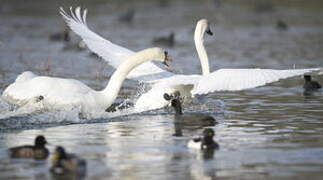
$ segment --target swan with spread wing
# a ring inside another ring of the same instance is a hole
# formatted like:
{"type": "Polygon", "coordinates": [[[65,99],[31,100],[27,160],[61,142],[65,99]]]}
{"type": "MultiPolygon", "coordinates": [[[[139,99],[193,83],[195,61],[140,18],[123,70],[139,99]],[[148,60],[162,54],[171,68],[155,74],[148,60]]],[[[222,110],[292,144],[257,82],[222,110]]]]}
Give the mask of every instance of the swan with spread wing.
{"type": "Polygon", "coordinates": [[[17,77],[16,81],[7,87],[2,94],[3,99],[14,104],[21,105],[28,104],[33,105],[37,105],[38,102],[42,101],[46,108],[56,110],[71,110],[75,108],[79,109],[81,113],[89,114],[97,112],[104,112],[114,102],[127,75],[130,71],[139,65],[147,61],[154,60],[164,62],[171,59],[168,55],[168,53],[160,48],[149,48],[131,55],[124,60],[118,67],[111,77],[106,87],[100,91],[96,91],[79,81],[72,79],[57,78],[57,77],[40,76],[36,75],[29,71],[24,72],[17,77]]]}
{"type": "MultiPolygon", "coordinates": [[[[139,97],[135,104],[135,108],[142,110],[150,110],[162,107],[170,103],[163,99],[164,93],[173,93],[177,91],[186,98],[190,98],[198,94],[205,94],[217,91],[237,91],[257,87],[286,78],[304,74],[312,71],[319,70],[319,68],[307,69],[278,70],[270,69],[220,69],[210,73],[209,60],[205,49],[203,37],[205,33],[212,34],[209,27],[207,19],[200,19],[197,24],[194,35],[195,44],[201,65],[202,69],[202,75],[190,75],[174,74],[155,65],[151,62],[147,62],[139,66],[126,77],[146,83],[152,83],[151,89],[139,97]]],[[[70,8],[70,14],[66,13],[61,7],[61,14],[70,28],[83,39],[91,51],[97,54],[110,64],[112,67],[117,68],[122,62],[124,58],[134,53],[133,51],[115,44],[95,33],[89,29],[86,20],[87,12],[86,8],[82,13],[80,6],[74,9],[70,8]]]]}

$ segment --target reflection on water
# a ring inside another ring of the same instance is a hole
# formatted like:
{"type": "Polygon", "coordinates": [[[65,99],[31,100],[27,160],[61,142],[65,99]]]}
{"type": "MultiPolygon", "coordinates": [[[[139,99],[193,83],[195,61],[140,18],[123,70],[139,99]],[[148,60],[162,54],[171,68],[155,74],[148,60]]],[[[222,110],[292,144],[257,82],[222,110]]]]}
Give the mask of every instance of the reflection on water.
{"type": "MultiPolygon", "coordinates": [[[[185,113],[208,113],[215,117],[218,123],[214,128],[216,141],[220,144],[220,149],[214,152],[204,152],[188,149],[186,145],[189,139],[201,134],[204,128],[191,126],[182,127],[175,123],[172,109],[165,109],[137,114],[113,114],[114,118],[105,117],[89,120],[81,119],[77,112],[40,112],[25,107],[19,109],[2,101],[0,103],[0,179],[51,179],[49,172],[50,161],[36,162],[32,160],[12,160],[7,157],[7,147],[31,143],[36,135],[43,133],[52,145],[48,149],[53,150],[55,145],[62,145],[70,152],[74,152],[88,161],[88,179],[214,179],[218,178],[255,179],[303,179],[307,177],[318,179],[322,178],[323,158],[323,92],[319,91],[311,96],[303,96],[303,78],[297,77],[255,89],[239,92],[224,92],[211,94],[205,97],[199,97],[199,101],[183,107],[185,113]]],[[[134,50],[140,50],[151,46],[152,39],[175,31],[176,45],[168,50],[175,59],[172,65],[174,71],[188,74],[201,72],[193,44],[193,29],[198,18],[208,17],[216,38],[207,37],[205,41],[212,69],[223,67],[243,68],[248,67],[277,68],[282,69],[296,66],[297,68],[322,66],[323,50],[322,12],[314,9],[300,11],[296,9],[286,7],[285,3],[278,7],[268,4],[244,6],[222,2],[220,6],[212,6],[213,1],[168,1],[160,8],[156,2],[143,0],[136,3],[119,4],[114,1],[104,2],[98,0],[94,3],[83,2],[89,10],[88,23],[91,28],[114,42],[134,50]],[[132,25],[119,23],[118,19],[128,6],[134,6],[136,10],[132,25]],[[283,31],[276,29],[276,20],[282,19],[290,25],[283,31]]],[[[0,8],[0,13],[6,17],[0,21],[0,93],[23,71],[31,70],[40,74],[79,79],[95,89],[101,89],[105,86],[112,71],[107,64],[89,55],[88,51],[61,51],[66,44],[59,42],[49,42],[48,35],[64,29],[63,22],[55,9],[43,9],[36,12],[37,6],[27,3],[14,6],[6,1],[0,8]],[[22,9],[26,11],[27,16],[22,16],[22,9]]],[[[128,80],[120,94],[120,100],[137,97],[138,83],[128,80]]],[[[323,82],[322,76],[314,76],[315,81],[323,82]]],[[[54,7],[62,2],[50,1],[54,7]]],[[[72,34],[72,40],[77,42],[78,38],[72,34]]],[[[309,8],[311,3],[307,3],[305,7],[309,8]]]]}

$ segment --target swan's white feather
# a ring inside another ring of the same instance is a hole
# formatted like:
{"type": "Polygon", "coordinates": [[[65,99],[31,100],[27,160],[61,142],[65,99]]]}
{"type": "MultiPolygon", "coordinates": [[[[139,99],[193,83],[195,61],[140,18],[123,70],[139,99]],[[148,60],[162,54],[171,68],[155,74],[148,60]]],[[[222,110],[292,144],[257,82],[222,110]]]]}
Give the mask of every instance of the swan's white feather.
{"type": "MultiPolygon", "coordinates": [[[[128,49],[115,44],[108,40],[102,37],[89,29],[86,22],[86,18],[87,10],[85,9],[82,14],[80,7],[76,7],[74,12],[70,7],[70,15],[65,12],[63,8],[60,8],[60,12],[63,17],[68,25],[76,34],[80,36],[91,51],[92,51],[109,63],[112,67],[117,68],[124,60],[128,56],[129,56],[135,53],[128,49]]],[[[157,66],[152,62],[147,62],[139,66],[129,73],[128,78],[137,80],[142,81],[149,81],[171,76],[173,73],[167,71],[157,66]]]]}
{"type": "Polygon", "coordinates": [[[193,85],[193,86],[197,84],[202,76],[200,75],[185,75],[177,74],[179,75],[174,75],[170,77],[157,80],[152,82],[156,83],[155,84],[154,86],[160,88],[172,87],[180,85],[193,85]]]}
{"type": "Polygon", "coordinates": [[[169,101],[164,100],[164,93],[174,93],[175,91],[179,91],[182,97],[185,97],[185,101],[190,101],[192,94],[190,93],[193,88],[195,84],[197,84],[201,76],[202,75],[175,75],[168,78],[164,78],[157,81],[154,81],[151,89],[147,92],[141,95],[137,100],[135,104],[135,108],[137,112],[139,112],[156,109],[161,108],[169,104],[169,101]]]}
{"type": "Polygon", "coordinates": [[[192,94],[205,94],[217,91],[236,91],[258,87],[270,83],[283,79],[299,75],[302,75],[309,72],[320,70],[320,68],[314,68],[310,69],[302,69],[284,70],[262,69],[221,69],[207,75],[202,76],[192,91],[192,94]]]}
{"type": "Polygon", "coordinates": [[[201,149],[201,141],[196,142],[193,140],[189,140],[188,145],[187,143],[188,148],[195,149],[201,149]]]}
{"type": "MultiPolygon", "coordinates": [[[[153,83],[152,89],[140,97],[136,103],[136,105],[142,109],[149,110],[163,107],[168,104],[163,98],[163,93],[172,93],[175,91],[179,91],[187,97],[197,94],[205,94],[217,91],[237,91],[257,87],[282,79],[307,73],[318,69],[285,70],[257,69],[221,69],[210,74],[201,76],[199,75],[177,75],[159,68],[151,62],[146,62],[133,70],[127,77],[136,80],[153,83]]],[[[71,7],[69,16],[62,8],[60,12],[72,30],[81,37],[91,50],[100,56],[112,66],[116,68],[120,65],[125,57],[134,53],[133,51],[117,45],[103,38],[89,29],[86,23],[86,10],[84,10],[83,14],[79,7],[77,7],[74,12],[71,7]]],[[[201,41],[201,43],[196,43],[196,46],[203,46],[203,35],[206,28],[202,28],[200,24],[199,35],[197,39],[201,41]]],[[[205,48],[201,48],[204,52],[205,48]]],[[[198,22],[198,23],[206,20],[204,20],[198,22]]]]}
{"type": "Polygon", "coordinates": [[[110,107],[110,106],[117,97],[118,94],[127,74],[138,65],[152,59],[155,59],[162,62],[164,58],[164,50],[160,48],[148,48],[148,49],[141,51],[130,57],[122,64],[118,68],[112,75],[108,84],[103,90],[99,91],[93,90],[89,87],[81,82],[73,79],[68,79],[43,76],[38,76],[30,72],[25,72],[18,76],[17,80],[5,89],[2,95],[3,99],[15,104],[20,105],[29,104],[36,107],[38,103],[43,104],[45,109],[56,110],[72,110],[76,108],[84,114],[91,114],[97,112],[104,112],[106,108],[110,107]]]}
{"type": "Polygon", "coordinates": [[[23,82],[16,82],[7,87],[3,94],[3,98],[12,103],[20,105],[27,103],[31,100],[36,100],[36,97],[43,96],[48,104],[55,104],[60,107],[67,107],[70,109],[74,108],[76,104],[80,104],[80,97],[84,97],[84,95],[90,96],[92,90],[90,88],[79,81],[72,79],[65,79],[52,77],[40,76],[35,76],[34,78],[27,80],[23,82]]]}
{"type": "Polygon", "coordinates": [[[37,77],[37,75],[30,71],[26,71],[22,73],[16,78],[15,82],[17,83],[22,82],[24,82],[34,78],[35,77],[37,77]]]}

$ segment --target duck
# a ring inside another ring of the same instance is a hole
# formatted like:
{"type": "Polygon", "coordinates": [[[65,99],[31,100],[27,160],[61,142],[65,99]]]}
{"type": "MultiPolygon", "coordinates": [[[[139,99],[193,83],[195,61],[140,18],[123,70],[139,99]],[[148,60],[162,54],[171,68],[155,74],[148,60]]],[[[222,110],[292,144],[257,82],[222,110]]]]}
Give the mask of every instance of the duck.
{"type": "Polygon", "coordinates": [[[135,9],[131,8],[129,9],[128,9],[126,13],[119,16],[119,21],[125,23],[131,24],[133,22],[135,14],[135,9]]]}
{"type": "Polygon", "coordinates": [[[64,51],[82,51],[86,49],[86,47],[85,43],[81,40],[82,41],[70,42],[65,43],[64,47],[61,49],[64,51]]]}
{"type": "Polygon", "coordinates": [[[158,45],[172,47],[175,45],[175,36],[174,32],[172,32],[168,35],[170,36],[164,37],[160,37],[153,39],[152,43],[156,45],[158,45]]]}
{"type": "Polygon", "coordinates": [[[58,176],[67,175],[75,175],[78,177],[84,177],[86,174],[86,168],[87,164],[85,160],[81,158],[74,154],[67,153],[64,147],[60,146],[57,146],[52,156],[52,164],[50,170],[50,172],[54,175],[60,175],[58,176]]]}
{"type": "Polygon", "coordinates": [[[276,28],[281,31],[285,31],[288,30],[288,25],[285,21],[281,20],[278,20],[276,23],[276,28]]]}
{"type": "Polygon", "coordinates": [[[70,30],[66,27],[63,32],[54,33],[49,36],[49,40],[52,41],[60,41],[69,42],[71,39],[70,34],[70,30]]]}
{"type": "Polygon", "coordinates": [[[49,150],[44,146],[47,144],[48,144],[44,136],[42,135],[38,135],[35,139],[34,145],[26,145],[15,147],[10,148],[9,150],[9,154],[11,158],[31,158],[39,160],[42,160],[47,159],[48,155],[49,157],[49,150]]]}
{"type": "Polygon", "coordinates": [[[201,127],[208,126],[213,126],[217,124],[216,120],[212,117],[212,116],[201,113],[195,113],[183,114],[182,108],[182,104],[180,100],[180,92],[176,92],[175,95],[175,96],[170,95],[166,93],[164,95],[164,99],[170,101],[171,106],[174,108],[175,112],[175,123],[177,123],[186,126],[203,126],[201,127]]]}
{"type": "Polygon", "coordinates": [[[213,138],[215,134],[213,129],[211,128],[205,128],[203,131],[203,137],[195,138],[189,141],[188,143],[188,147],[193,149],[208,150],[216,150],[220,147],[218,143],[213,140],[213,138]]]}
{"type": "MultiPolygon", "coordinates": [[[[194,97],[209,94],[214,92],[233,91],[239,91],[263,86],[269,83],[319,70],[322,68],[296,69],[281,70],[273,69],[262,69],[258,68],[242,69],[221,69],[211,72],[210,69],[208,56],[204,44],[204,34],[212,34],[208,20],[205,18],[198,20],[194,34],[194,40],[201,67],[202,74],[177,74],[168,69],[161,68],[150,62],[147,62],[139,66],[126,76],[129,79],[136,80],[152,87],[146,92],[141,94],[139,98],[136,100],[134,108],[136,112],[141,112],[161,108],[166,106],[170,103],[163,98],[164,93],[172,94],[177,91],[180,91],[186,103],[191,101],[194,97]]],[[[131,50],[113,43],[94,32],[89,28],[86,21],[87,9],[81,10],[80,6],[74,9],[70,7],[70,15],[61,8],[60,13],[71,30],[81,37],[90,50],[97,54],[111,66],[117,68],[121,64],[125,57],[129,56],[135,52],[131,50]]]]}
{"type": "MultiPolygon", "coordinates": [[[[168,65],[166,61],[170,61],[173,59],[167,55],[169,53],[161,48],[156,47],[154,48],[148,48],[137,53],[127,58],[127,59],[113,74],[110,79],[110,80],[105,89],[98,91],[92,89],[81,82],[73,79],[69,79],[36,75],[31,72],[25,72],[18,76],[15,82],[8,86],[4,91],[2,95],[3,99],[11,103],[19,105],[23,105],[42,96],[41,101],[47,109],[54,110],[70,110],[77,109],[84,115],[90,114],[93,112],[104,112],[106,108],[110,107],[117,97],[123,82],[130,71],[137,66],[147,61],[152,60],[159,61],[166,65],[168,65]]],[[[33,105],[33,103],[29,103],[28,105],[33,105]]]]}
{"type": "Polygon", "coordinates": [[[323,87],[317,82],[316,81],[312,81],[312,79],[311,75],[304,75],[304,78],[305,82],[303,86],[304,91],[304,95],[308,95],[313,93],[313,92],[317,91],[323,87]]]}

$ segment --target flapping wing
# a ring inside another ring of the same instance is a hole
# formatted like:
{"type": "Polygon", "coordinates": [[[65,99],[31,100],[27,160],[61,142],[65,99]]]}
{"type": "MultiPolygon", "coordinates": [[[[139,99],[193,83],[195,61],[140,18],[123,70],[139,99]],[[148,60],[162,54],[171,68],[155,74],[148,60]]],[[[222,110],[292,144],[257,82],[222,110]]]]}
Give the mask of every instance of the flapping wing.
{"type": "MultiPolygon", "coordinates": [[[[105,39],[88,28],[86,20],[87,10],[85,9],[82,14],[81,7],[76,7],[74,12],[71,6],[70,8],[70,14],[65,12],[63,8],[60,8],[60,13],[63,17],[68,25],[76,34],[80,36],[91,51],[92,51],[109,63],[112,67],[116,68],[129,56],[136,53],[132,51],[123,47],[117,45],[105,39]]],[[[168,77],[174,74],[160,68],[151,62],[146,62],[133,70],[127,77],[133,79],[142,81],[153,80],[163,77],[168,77]]]]}
{"type": "Polygon", "coordinates": [[[166,78],[160,79],[155,81],[151,81],[152,83],[156,83],[155,84],[154,88],[163,88],[172,87],[181,86],[190,85],[194,86],[197,85],[202,76],[200,75],[173,75],[173,76],[166,78]]]}
{"type": "Polygon", "coordinates": [[[262,69],[221,69],[210,74],[203,76],[195,87],[192,91],[193,94],[205,94],[217,91],[237,91],[256,87],[260,86],[283,79],[295,76],[314,71],[320,70],[320,68],[315,68],[311,69],[304,69],[284,70],[262,69]]]}

